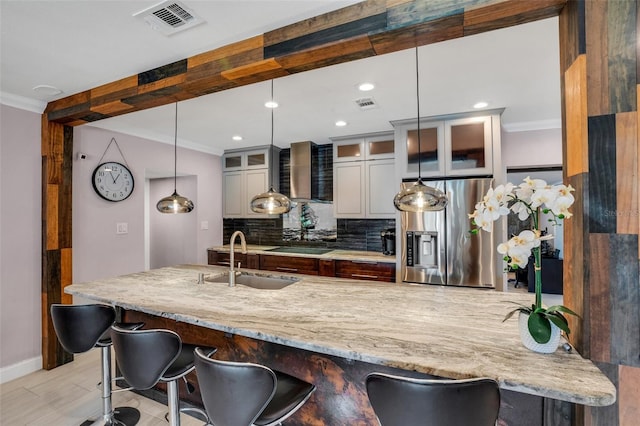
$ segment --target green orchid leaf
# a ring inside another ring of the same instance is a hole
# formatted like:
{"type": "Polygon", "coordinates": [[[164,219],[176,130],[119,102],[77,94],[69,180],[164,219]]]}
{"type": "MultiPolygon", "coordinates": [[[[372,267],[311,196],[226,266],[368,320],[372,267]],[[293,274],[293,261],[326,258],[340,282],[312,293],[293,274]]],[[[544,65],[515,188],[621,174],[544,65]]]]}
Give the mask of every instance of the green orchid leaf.
{"type": "Polygon", "coordinates": [[[551,314],[546,317],[554,324],[568,335],[570,334],[570,332],[567,321],[562,314],[556,313],[555,314],[551,314]]]}
{"type": "Polygon", "coordinates": [[[509,319],[517,312],[529,313],[528,310],[529,309],[525,307],[521,307],[513,310],[506,314],[505,318],[501,321],[504,322],[509,319]]]}
{"type": "Polygon", "coordinates": [[[561,312],[565,313],[579,317],[579,315],[573,311],[566,307],[562,305],[555,305],[548,308],[547,307],[547,311],[551,313],[556,312],[561,312]]]}
{"type": "Polygon", "coordinates": [[[536,342],[543,344],[549,342],[551,335],[551,324],[548,319],[539,313],[534,312],[530,314],[528,321],[528,328],[531,335],[536,342]]]}

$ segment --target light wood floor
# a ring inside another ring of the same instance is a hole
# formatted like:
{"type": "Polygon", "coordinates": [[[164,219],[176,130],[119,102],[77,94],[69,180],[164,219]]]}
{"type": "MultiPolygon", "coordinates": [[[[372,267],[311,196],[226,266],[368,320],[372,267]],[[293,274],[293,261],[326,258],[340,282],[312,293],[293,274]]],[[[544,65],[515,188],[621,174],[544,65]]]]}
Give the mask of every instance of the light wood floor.
{"type": "MultiPolygon", "coordinates": [[[[101,378],[100,363],[100,350],[94,349],[86,353],[77,355],[74,361],[50,371],[41,370],[18,379],[0,385],[0,425],[5,426],[39,425],[60,426],[79,426],[88,419],[98,419],[95,424],[101,424],[99,420],[102,412],[101,392],[97,385],[101,378]]],[[[141,416],[138,426],[160,426],[169,424],[163,419],[168,410],[166,406],[131,392],[124,391],[113,393],[113,407],[125,406],[134,407],[140,411],[141,416]]],[[[202,425],[203,422],[182,413],[181,418],[182,426],[202,425]]]]}

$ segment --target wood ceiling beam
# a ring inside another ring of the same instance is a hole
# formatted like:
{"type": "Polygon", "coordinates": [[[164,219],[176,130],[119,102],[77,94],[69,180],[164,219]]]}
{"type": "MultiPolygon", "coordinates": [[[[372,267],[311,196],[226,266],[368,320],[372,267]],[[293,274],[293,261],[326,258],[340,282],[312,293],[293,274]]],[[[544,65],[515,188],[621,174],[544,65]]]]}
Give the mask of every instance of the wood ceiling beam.
{"type": "Polygon", "coordinates": [[[567,0],[539,0],[532,2],[517,0],[469,0],[453,3],[448,0],[368,0],[257,36],[107,84],[49,103],[45,111],[50,121],[72,126],[171,103],[257,82],[331,65],[451,39],[558,15],[567,0]]]}

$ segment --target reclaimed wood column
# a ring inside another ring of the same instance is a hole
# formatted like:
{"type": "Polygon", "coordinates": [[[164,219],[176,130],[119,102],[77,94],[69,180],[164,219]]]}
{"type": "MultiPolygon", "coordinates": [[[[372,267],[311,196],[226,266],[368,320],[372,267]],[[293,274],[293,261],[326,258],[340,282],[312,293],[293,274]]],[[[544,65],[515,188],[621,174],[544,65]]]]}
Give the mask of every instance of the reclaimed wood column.
{"type": "Polygon", "coordinates": [[[578,409],[575,423],[595,426],[636,425],[640,414],[640,286],[639,269],[640,187],[638,182],[640,169],[639,144],[638,84],[640,80],[638,34],[640,9],[636,0],[588,1],[570,1],[560,14],[560,42],[563,97],[563,145],[565,180],[574,185],[576,200],[573,218],[565,222],[565,254],[564,293],[565,303],[581,315],[581,319],[573,320],[571,341],[583,355],[591,359],[618,387],[617,403],[608,407],[578,409]]]}
{"type": "Polygon", "coordinates": [[[42,142],[41,146],[42,160],[42,321],[42,346],[43,368],[48,370],[73,360],[73,356],[63,350],[58,341],[50,318],[50,306],[54,303],[72,303],[72,297],[64,293],[64,286],[71,284],[72,278],[72,157],[73,143],[73,128],[56,123],[50,122],[45,113],[42,117],[42,142]]]}

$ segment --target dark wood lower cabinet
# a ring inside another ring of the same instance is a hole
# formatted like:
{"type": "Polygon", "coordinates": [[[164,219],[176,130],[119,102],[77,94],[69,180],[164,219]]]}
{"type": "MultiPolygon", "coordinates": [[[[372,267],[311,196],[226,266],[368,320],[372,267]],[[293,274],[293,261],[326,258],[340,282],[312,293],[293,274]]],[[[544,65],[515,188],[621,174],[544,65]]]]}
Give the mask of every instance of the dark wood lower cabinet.
{"type": "MultiPolygon", "coordinates": [[[[240,262],[240,267],[286,273],[292,273],[330,277],[387,282],[395,282],[395,263],[381,263],[373,261],[345,260],[316,258],[314,257],[254,254],[242,254],[235,251],[234,258],[235,263],[240,262]]],[[[230,253],[225,251],[208,250],[208,265],[229,266],[230,260],[230,253]]]]}
{"type": "Polygon", "coordinates": [[[395,264],[361,261],[335,260],[335,277],[354,279],[393,282],[395,281],[395,264]]]}
{"type": "MultiPolygon", "coordinates": [[[[245,254],[234,252],[234,262],[236,266],[240,261],[240,267],[254,269],[259,269],[260,261],[258,254],[245,254]]],[[[208,250],[208,265],[230,266],[230,252],[221,252],[212,250],[208,250]]]]}
{"type": "Polygon", "coordinates": [[[315,258],[287,256],[271,255],[260,255],[260,269],[288,273],[296,273],[310,275],[318,275],[319,271],[319,259],[315,258]]]}

